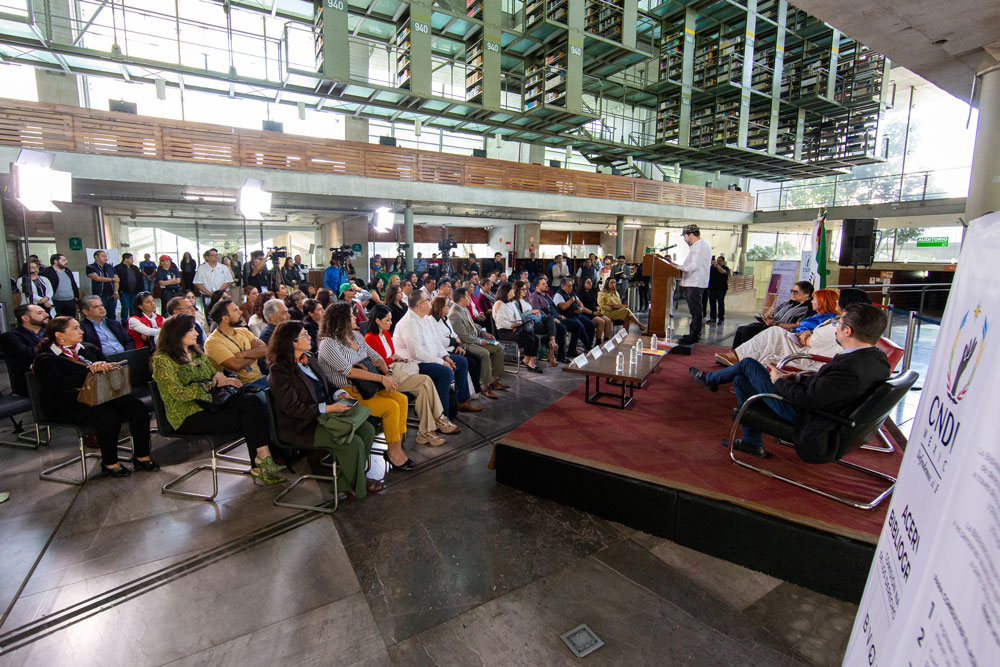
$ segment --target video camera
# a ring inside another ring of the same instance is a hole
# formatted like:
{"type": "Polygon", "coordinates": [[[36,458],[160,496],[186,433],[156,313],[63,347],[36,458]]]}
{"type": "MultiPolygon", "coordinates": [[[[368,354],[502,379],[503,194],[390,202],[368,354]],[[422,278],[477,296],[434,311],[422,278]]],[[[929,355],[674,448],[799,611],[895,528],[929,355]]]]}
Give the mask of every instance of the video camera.
{"type": "Polygon", "coordinates": [[[346,259],[354,256],[354,252],[352,250],[350,245],[341,245],[343,246],[329,248],[331,255],[331,263],[334,261],[338,261],[342,262],[346,259]]]}
{"type": "Polygon", "coordinates": [[[271,254],[270,259],[275,262],[288,256],[287,247],[283,246],[273,247],[267,249],[271,254]]]}
{"type": "Polygon", "coordinates": [[[441,253],[445,255],[449,254],[451,250],[457,248],[457,244],[451,235],[447,239],[443,240],[438,243],[438,247],[441,253]]]}

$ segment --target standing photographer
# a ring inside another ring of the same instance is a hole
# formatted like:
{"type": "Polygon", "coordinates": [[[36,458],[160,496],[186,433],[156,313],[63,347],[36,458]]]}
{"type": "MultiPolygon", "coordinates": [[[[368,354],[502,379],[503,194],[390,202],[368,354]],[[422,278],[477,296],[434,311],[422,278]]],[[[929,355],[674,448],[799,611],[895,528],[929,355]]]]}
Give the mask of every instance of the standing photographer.
{"type": "Polygon", "coordinates": [[[344,249],[336,248],[330,248],[331,254],[330,266],[324,271],[323,286],[334,291],[335,293],[339,293],[340,285],[347,281],[347,276],[341,267],[344,249]]]}

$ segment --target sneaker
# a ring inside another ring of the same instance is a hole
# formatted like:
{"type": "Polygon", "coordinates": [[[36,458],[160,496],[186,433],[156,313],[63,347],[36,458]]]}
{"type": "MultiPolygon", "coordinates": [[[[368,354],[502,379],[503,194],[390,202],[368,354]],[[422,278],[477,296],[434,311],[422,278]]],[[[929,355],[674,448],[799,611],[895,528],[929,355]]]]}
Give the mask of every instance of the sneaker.
{"type": "Polygon", "coordinates": [[[709,320],[705,320],[705,324],[716,324],[716,320],[714,319],[707,319],[709,320]]]}
{"type": "Polygon", "coordinates": [[[446,434],[456,434],[460,432],[460,428],[445,417],[442,416],[436,423],[437,429],[440,432],[446,434]]]}
{"type": "Polygon", "coordinates": [[[709,389],[710,391],[715,392],[718,390],[718,384],[709,382],[706,377],[706,373],[694,367],[689,368],[689,376],[700,384],[709,389]]]}
{"type": "Polygon", "coordinates": [[[249,470],[255,484],[259,481],[264,486],[282,484],[287,481],[285,478],[269,472],[262,468],[256,467],[249,470]]]}
{"type": "Polygon", "coordinates": [[[416,443],[433,447],[437,447],[443,445],[446,441],[442,438],[438,437],[432,432],[428,432],[426,433],[419,433],[416,437],[416,443]]]}
{"type": "Polygon", "coordinates": [[[262,459],[261,457],[257,456],[254,460],[254,466],[262,469],[273,475],[280,471],[286,470],[286,466],[276,463],[272,457],[268,456],[262,459]]]}

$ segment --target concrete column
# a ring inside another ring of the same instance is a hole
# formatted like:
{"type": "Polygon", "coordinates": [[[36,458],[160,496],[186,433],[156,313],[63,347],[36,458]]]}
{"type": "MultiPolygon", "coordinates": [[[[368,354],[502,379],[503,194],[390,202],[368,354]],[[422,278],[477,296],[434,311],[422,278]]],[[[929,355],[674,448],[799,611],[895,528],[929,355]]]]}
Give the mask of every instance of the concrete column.
{"type": "MultiPolygon", "coordinates": [[[[31,0],[32,7],[37,27],[48,41],[64,44],[72,44],[71,17],[69,0],[31,0]]],[[[63,72],[50,71],[38,68],[35,72],[38,100],[43,102],[75,106],[80,106],[80,94],[77,77],[63,72]]]]}
{"type": "Polygon", "coordinates": [[[748,223],[741,226],[739,245],[739,256],[737,264],[737,270],[740,274],[745,273],[745,269],[747,258],[747,249],[749,234],[749,227],[748,223]]]}
{"type": "Polygon", "coordinates": [[[342,235],[341,228],[343,224],[338,221],[332,221],[323,223],[320,232],[321,239],[318,257],[321,261],[317,261],[316,266],[318,270],[325,270],[330,264],[330,248],[340,247],[342,235]]]}
{"type": "Polygon", "coordinates": [[[404,243],[408,246],[405,253],[405,263],[406,269],[409,273],[414,270],[414,260],[415,256],[414,241],[414,219],[412,203],[407,201],[404,210],[404,243]]]}
{"type": "Polygon", "coordinates": [[[369,143],[369,133],[368,120],[364,118],[359,118],[352,116],[345,116],[345,140],[363,143],[369,143]]]}
{"type": "Polygon", "coordinates": [[[987,71],[979,78],[979,114],[966,208],[966,222],[970,221],[988,212],[1000,210],[1000,66],[996,66],[991,70],[987,71]]]}
{"type": "Polygon", "coordinates": [[[616,233],[615,254],[616,258],[624,254],[624,216],[617,216],[616,221],[616,233]]]}
{"type": "Polygon", "coordinates": [[[345,220],[342,224],[342,245],[360,245],[362,249],[361,253],[356,252],[351,259],[358,277],[362,278],[367,282],[369,278],[371,257],[368,252],[370,215],[357,215],[345,220]]]}

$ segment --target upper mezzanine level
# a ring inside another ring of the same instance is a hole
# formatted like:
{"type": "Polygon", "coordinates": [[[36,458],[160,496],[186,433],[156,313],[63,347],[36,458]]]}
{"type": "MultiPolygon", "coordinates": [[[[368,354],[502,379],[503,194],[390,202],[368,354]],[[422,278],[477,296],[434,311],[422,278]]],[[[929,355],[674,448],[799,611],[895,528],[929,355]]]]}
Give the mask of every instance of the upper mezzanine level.
{"type": "Polygon", "coordinates": [[[737,223],[751,220],[755,201],[749,193],[601,174],[492,159],[242,129],[42,103],[0,100],[0,147],[26,148],[68,154],[60,169],[71,167],[75,177],[107,181],[229,188],[238,189],[247,176],[263,178],[269,191],[384,200],[443,203],[521,208],[525,210],[556,210],[591,214],[624,215],[655,219],[672,218],[737,223]],[[147,161],[162,161],[156,168],[147,161]]]}

